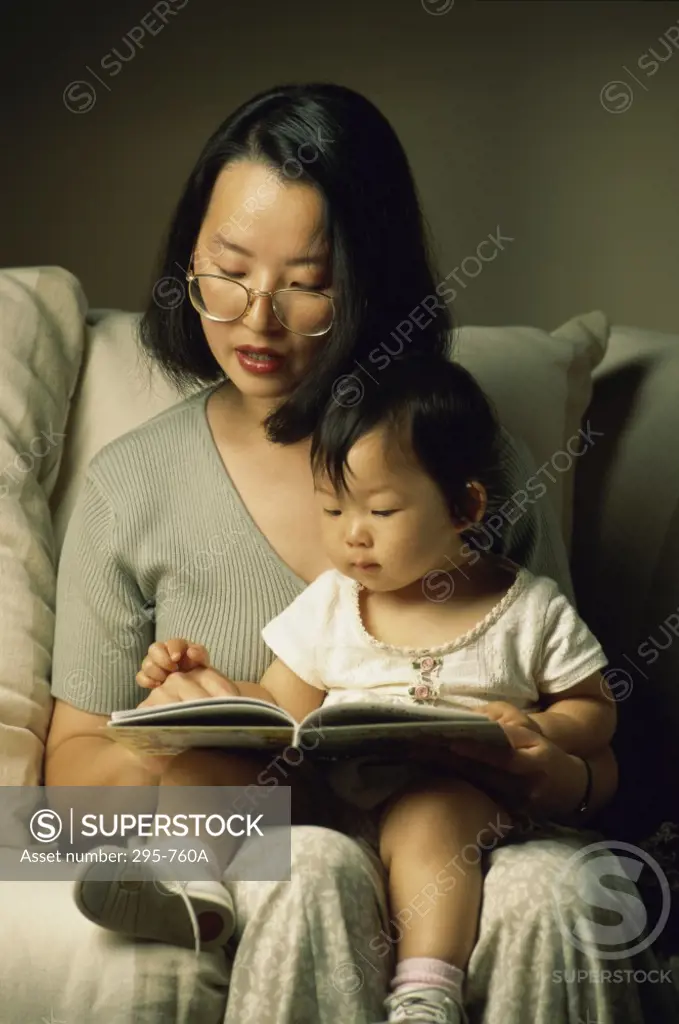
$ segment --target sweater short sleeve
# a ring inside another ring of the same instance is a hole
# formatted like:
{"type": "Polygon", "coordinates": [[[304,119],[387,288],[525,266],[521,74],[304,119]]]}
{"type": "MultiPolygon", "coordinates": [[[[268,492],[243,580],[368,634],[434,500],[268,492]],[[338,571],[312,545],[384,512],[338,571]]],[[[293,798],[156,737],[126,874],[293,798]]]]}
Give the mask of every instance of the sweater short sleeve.
{"type": "Polygon", "coordinates": [[[144,599],[135,581],[129,574],[114,550],[115,516],[110,503],[90,468],[68,524],[61,555],[57,583],[57,608],[52,680],[52,696],[90,713],[106,714],[135,707],[142,697],[135,676],[153,638],[154,628],[151,615],[144,609],[144,599]]]}
{"type": "Polygon", "coordinates": [[[327,570],[311,583],[286,609],[264,627],[262,637],[274,654],[305,682],[322,690],[326,689],[323,679],[323,655],[329,643],[332,632],[332,621],[337,612],[340,594],[339,575],[336,570],[327,570]]]}
{"type": "Polygon", "coordinates": [[[546,693],[562,692],[584,680],[607,664],[607,659],[600,645],[571,603],[550,580],[551,593],[546,609],[542,637],[541,656],[536,675],[536,680],[539,690],[546,693]]]}

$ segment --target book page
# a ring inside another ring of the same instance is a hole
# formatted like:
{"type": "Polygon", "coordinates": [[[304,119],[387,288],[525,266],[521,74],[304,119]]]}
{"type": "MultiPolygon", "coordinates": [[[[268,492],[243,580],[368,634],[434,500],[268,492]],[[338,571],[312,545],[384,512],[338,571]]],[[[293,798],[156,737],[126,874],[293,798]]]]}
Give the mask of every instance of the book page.
{"type": "Polygon", "coordinates": [[[288,733],[295,723],[287,711],[271,703],[253,698],[237,697],[218,697],[179,702],[112,713],[109,727],[115,729],[123,725],[136,727],[145,726],[156,728],[163,725],[184,726],[219,725],[248,726],[276,726],[287,727],[288,733]]]}
{"type": "Polygon", "coordinates": [[[487,717],[463,708],[454,707],[449,705],[420,705],[403,701],[362,701],[358,701],[324,705],[307,715],[302,724],[304,728],[312,726],[318,728],[329,726],[368,724],[386,725],[398,722],[423,722],[447,720],[472,723],[489,722],[487,717]]]}
{"type": "Polygon", "coordinates": [[[499,747],[507,747],[509,742],[501,726],[483,715],[450,707],[415,706],[380,703],[332,704],[322,715],[323,707],[307,717],[298,729],[298,742],[300,746],[323,755],[380,752],[386,747],[408,743],[428,741],[445,742],[457,739],[471,740],[499,747]]]}
{"type": "Polygon", "coordinates": [[[147,754],[166,754],[189,749],[225,749],[282,750],[292,742],[293,732],[290,727],[262,726],[245,727],[225,726],[184,726],[122,724],[108,730],[108,734],[127,748],[147,754]]]}

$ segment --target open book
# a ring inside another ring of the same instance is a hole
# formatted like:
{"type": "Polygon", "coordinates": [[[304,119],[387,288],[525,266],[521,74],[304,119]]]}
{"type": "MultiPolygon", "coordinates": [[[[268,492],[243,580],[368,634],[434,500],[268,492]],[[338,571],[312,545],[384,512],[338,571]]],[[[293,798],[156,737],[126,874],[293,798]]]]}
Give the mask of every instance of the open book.
{"type": "Polygon", "coordinates": [[[404,703],[370,702],[339,703],[319,707],[298,724],[283,708],[258,699],[229,697],[201,699],[113,713],[107,726],[113,738],[134,749],[148,753],[164,753],[190,748],[283,749],[289,746],[299,748],[314,756],[344,756],[385,751],[404,742],[467,739],[500,746],[508,746],[508,741],[500,725],[482,715],[448,706],[433,706],[404,703]]]}

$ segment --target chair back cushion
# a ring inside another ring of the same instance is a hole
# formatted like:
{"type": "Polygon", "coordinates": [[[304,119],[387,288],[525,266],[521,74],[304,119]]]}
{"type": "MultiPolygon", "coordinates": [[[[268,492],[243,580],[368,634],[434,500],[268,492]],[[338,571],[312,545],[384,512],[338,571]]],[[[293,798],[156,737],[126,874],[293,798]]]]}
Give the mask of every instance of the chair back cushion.
{"type": "Polygon", "coordinates": [[[47,267],[0,271],[0,581],[0,635],[4,639],[0,666],[0,785],[36,785],[41,777],[43,744],[51,712],[49,685],[55,609],[55,548],[48,500],[58,476],[64,445],[66,420],[82,357],[86,300],[78,281],[64,269],[47,267]]]}

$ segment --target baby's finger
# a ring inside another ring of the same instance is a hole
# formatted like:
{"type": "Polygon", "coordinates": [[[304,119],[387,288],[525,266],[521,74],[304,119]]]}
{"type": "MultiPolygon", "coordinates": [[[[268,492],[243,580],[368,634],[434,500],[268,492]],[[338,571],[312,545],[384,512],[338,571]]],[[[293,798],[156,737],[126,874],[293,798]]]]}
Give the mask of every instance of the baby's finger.
{"type": "Polygon", "coordinates": [[[158,666],[158,664],[154,662],[153,658],[149,654],[143,661],[140,667],[141,671],[157,683],[161,683],[165,681],[170,673],[163,668],[158,666]]]}
{"type": "Polygon", "coordinates": [[[136,681],[139,686],[149,689],[154,689],[162,685],[162,683],[153,679],[142,671],[139,671],[136,676],[136,681]]]}
{"type": "Polygon", "coordinates": [[[478,712],[491,719],[498,721],[507,717],[505,716],[515,714],[516,709],[510,703],[499,701],[494,701],[486,704],[477,709],[478,712]]]}
{"type": "Polygon", "coordinates": [[[167,649],[171,662],[172,669],[176,668],[177,665],[185,654],[189,645],[185,639],[181,638],[173,638],[166,641],[165,646],[167,649]]]}
{"type": "Polygon", "coordinates": [[[489,705],[478,709],[478,713],[479,713],[492,720],[498,721],[505,716],[506,712],[504,708],[493,705],[489,705]]]}
{"type": "Polygon", "coordinates": [[[173,671],[176,665],[172,658],[170,650],[168,648],[168,644],[161,642],[155,642],[150,645],[147,656],[154,664],[167,672],[173,671]]]}
{"type": "Polygon", "coordinates": [[[210,662],[208,650],[203,645],[197,644],[189,644],[186,654],[187,660],[191,662],[191,667],[209,667],[210,662]]]}

